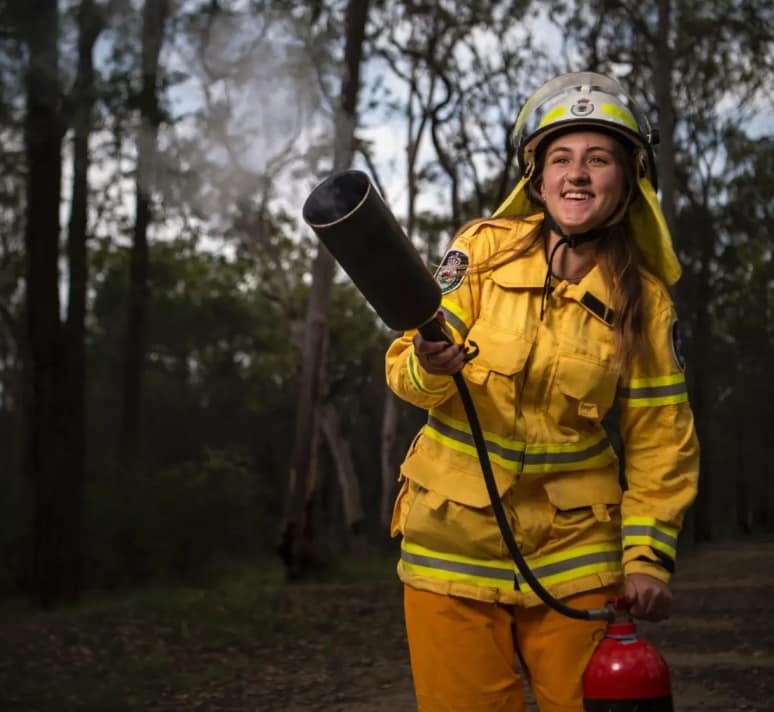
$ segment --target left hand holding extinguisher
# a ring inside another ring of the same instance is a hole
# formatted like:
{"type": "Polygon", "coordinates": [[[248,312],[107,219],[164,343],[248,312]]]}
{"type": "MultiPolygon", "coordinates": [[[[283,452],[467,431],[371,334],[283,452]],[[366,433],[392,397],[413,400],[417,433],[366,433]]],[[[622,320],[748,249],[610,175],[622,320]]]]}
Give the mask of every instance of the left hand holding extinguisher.
{"type": "Polygon", "coordinates": [[[656,622],[668,618],[671,613],[672,601],[672,594],[667,584],[649,575],[640,573],[633,573],[626,576],[625,585],[625,598],[629,608],[629,612],[633,617],[656,622]]]}

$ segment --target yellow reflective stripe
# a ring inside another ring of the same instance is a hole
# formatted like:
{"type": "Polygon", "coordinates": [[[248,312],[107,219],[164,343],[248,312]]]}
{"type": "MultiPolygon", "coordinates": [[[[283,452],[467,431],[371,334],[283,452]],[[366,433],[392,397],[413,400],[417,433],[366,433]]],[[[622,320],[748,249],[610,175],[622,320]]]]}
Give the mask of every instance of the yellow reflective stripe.
{"type": "MultiPolygon", "coordinates": [[[[440,413],[432,409],[429,413],[427,424],[423,432],[435,440],[452,449],[478,459],[478,454],[469,424],[440,413]]],[[[512,472],[519,472],[523,466],[525,443],[517,441],[513,441],[488,432],[483,432],[486,447],[491,461],[512,472]]]]}
{"type": "Polygon", "coordinates": [[[636,122],[629,112],[614,104],[603,102],[600,107],[601,112],[618,120],[626,125],[633,131],[638,132],[639,130],[636,122]]]}
{"type": "MultiPolygon", "coordinates": [[[[487,432],[483,432],[486,447],[491,461],[512,472],[523,472],[531,474],[574,470],[583,467],[600,467],[613,461],[616,457],[603,431],[579,443],[527,444],[521,441],[512,440],[487,432]]],[[[435,410],[431,410],[424,432],[427,436],[449,448],[477,458],[477,452],[471,431],[468,424],[450,417],[435,410]]]]}
{"type": "Polygon", "coordinates": [[[658,406],[679,404],[688,401],[687,393],[684,393],[671,396],[666,396],[650,398],[644,398],[632,399],[628,401],[627,405],[634,408],[639,407],[654,407],[658,406]]]}
{"type": "Polygon", "coordinates": [[[467,320],[467,316],[463,310],[455,303],[449,300],[442,299],[441,306],[441,310],[444,314],[447,324],[452,330],[456,337],[456,341],[463,342],[467,336],[468,331],[467,320]]]}
{"type": "Polygon", "coordinates": [[[620,389],[619,394],[620,398],[626,401],[626,405],[630,407],[639,407],[656,406],[681,403],[688,400],[687,388],[684,374],[679,373],[666,376],[649,378],[633,379],[620,389]]]}
{"type": "MultiPolygon", "coordinates": [[[[517,586],[520,591],[526,593],[532,590],[519,573],[512,562],[485,560],[438,552],[404,541],[401,546],[401,560],[404,567],[421,575],[445,581],[455,581],[512,590],[517,586]]],[[[621,571],[621,550],[617,544],[604,543],[577,547],[562,553],[528,560],[530,569],[543,586],[549,586],[596,573],[621,571]]]]}
{"type": "Polygon", "coordinates": [[[671,375],[663,376],[631,379],[625,386],[632,389],[643,388],[650,388],[662,386],[667,386],[686,382],[684,373],[676,373],[671,375]]]}
{"type": "MultiPolygon", "coordinates": [[[[587,575],[596,574],[603,572],[619,572],[623,569],[620,560],[620,552],[612,553],[599,554],[599,560],[591,562],[585,565],[576,565],[566,571],[546,576],[538,576],[539,582],[544,586],[550,586],[580,578],[587,575]]],[[[524,593],[532,591],[531,586],[524,582],[519,577],[519,589],[524,593]]]]}
{"type": "Polygon", "coordinates": [[[623,522],[622,527],[623,543],[624,547],[643,545],[653,548],[665,554],[674,560],[676,556],[678,530],[662,523],[651,517],[627,517],[623,522]]]}
{"type": "Polygon", "coordinates": [[[417,361],[415,353],[412,350],[409,355],[407,362],[407,367],[409,378],[416,389],[430,395],[439,395],[445,393],[447,386],[435,389],[431,389],[424,385],[419,370],[419,365],[417,361]]]}
{"type": "MultiPolygon", "coordinates": [[[[532,572],[544,586],[548,586],[579,578],[586,575],[608,571],[622,571],[620,545],[614,543],[605,543],[576,547],[556,554],[527,560],[532,572]]],[[[532,590],[523,578],[517,574],[519,589],[525,593],[532,590]]]]}
{"type": "Polygon", "coordinates": [[[477,566],[482,566],[512,572],[514,571],[514,564],[506,559],[483,559],[450,553],[441,554],[434,550],[427,548],[415,543],[403,540],[401,544],[401,549],[408,552],[429,557],[441,557],[445,560],[477,566]]]}
{"type": "Polygon", "coordinates": [[[544,444],[528,445],[526,449],[523,472],[528,473],[570,471],[582,467],[601,467],[615,460],[615,455],[604,431],[579,443],[568,443],[548,445],[544,444]]]}
{"type": "MultiPolygon", "coordinates": [[[[466,454],[477,459],[478,455],[475,445],[460,442],[459,439],[449,437],[443,434],[437,429],[428,424],[423,431],[426,436],[453,450],[466,454]]],[[[504,457],[489,447],[487,447],[490,461],[499,465],[505,469],[514,473],[521,471],[521,459],[513,460],[504,457]]]]}
{"type": "Polygon", "coordinates": [[[546,125],[558,119],[566,113],[566,106],[560,105],[545,114],[541,120],[539,124],[538,128],[541,128],[546,125]]]}
{"type": "Polygon", "coordinates": [[[481,560],[453,554],[441,554],[415,544],[408,543],[404,540],[401,545],[401,560],[404,567],[419,574],[446,581],[457,581],[512,590],[515,588],[515,572],[513,563],[505,561],[481,560]]]}

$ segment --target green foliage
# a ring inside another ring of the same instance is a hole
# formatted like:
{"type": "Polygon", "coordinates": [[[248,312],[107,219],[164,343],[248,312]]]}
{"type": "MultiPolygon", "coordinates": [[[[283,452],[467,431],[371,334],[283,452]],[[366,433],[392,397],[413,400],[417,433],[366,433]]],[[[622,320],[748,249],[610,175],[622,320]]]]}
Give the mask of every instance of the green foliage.
{"type": "Polygon", "coordinates": [[[258,549],[257,490],[255,473],[251,472],[244,459],[230,452],[208,451],[202,462],[188,462],[152,476],[146,476],[130,482],[99,482],[90,484],[86,491],[84,544],[88,587],[97,588],[144,584],[151,580],[167,579],[197,581],[219,557],[253,558],[258,549]]]}
{"type": "MultiPolygon", "coordinates": [[[[278,468],[283,464],[287,437],[282,434],[282,427],[290,428],[299,354],[288,336],[288,327],[277,304],[260,293],[247,259],[234,259],[195,250],[190,243],[181,240],[152,247],[151,266],[152,296],[144,399],[145,427],[144,469],[149,472],[200,456],[202,445],[214,448],[251,448],[266,470],[278,468]]],[[[118,414],[120,406],[113,383],[121,381],[125,304],[124,278],[127,253],[109,247],[94,255],[99,281],[93,312],[91,360],[91,468],[94,473],[110,471],[115,423],[105,414],[118,414]]]]}

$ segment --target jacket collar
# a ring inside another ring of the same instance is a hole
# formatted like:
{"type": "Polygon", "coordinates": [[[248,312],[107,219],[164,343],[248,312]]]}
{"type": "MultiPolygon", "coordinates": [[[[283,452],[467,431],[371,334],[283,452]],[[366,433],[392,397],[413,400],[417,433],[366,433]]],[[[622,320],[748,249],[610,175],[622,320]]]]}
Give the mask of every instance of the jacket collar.
{"type": "MultiPolygon", "coordinates": [[[[539,241],[529,252],[493,270],[491,274],[492,280],[500,286],[507,288],[542,289],[548,267],[543,240],[539,241]]],[[[582,306],[599,318],[609,323],[612,318],[609,289],[604,280],[600,269],[595,265],[577,284],[568,282],[562,292],[563,296],[575,300],[582,306]]],[[[529,220],[530,228],[543,217],[541,213],[535,221],[529,220]]],[[[555,277],[552,283],[556,284],[555,277]]]]}

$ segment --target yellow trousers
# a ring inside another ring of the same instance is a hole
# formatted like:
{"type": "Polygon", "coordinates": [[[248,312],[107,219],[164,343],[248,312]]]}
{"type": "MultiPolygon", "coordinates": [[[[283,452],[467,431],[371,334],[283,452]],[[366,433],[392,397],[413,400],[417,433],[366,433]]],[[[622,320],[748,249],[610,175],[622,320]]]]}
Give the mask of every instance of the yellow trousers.
{"type": "MultiPolygon", "coordinates": [[[[530,687],[541,712],[582,712],[582,674],[606,626],[605,622],[576,620],[566,617],[543,605],[527,608],[496,604],[432,593],[404,586],[405,618],[414,684],[419,712],[524,712],[528,709],[520,667],[526,669],[530,687]]],[[[567,598],[564,602],[575,608],[601,608],[616,591],[611,588],[581,593],[567,598]]]]}

